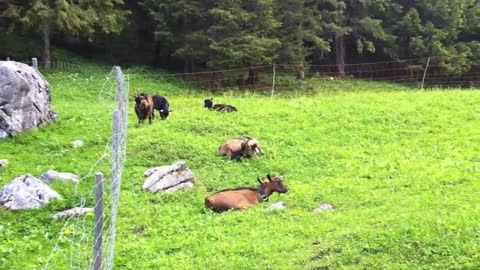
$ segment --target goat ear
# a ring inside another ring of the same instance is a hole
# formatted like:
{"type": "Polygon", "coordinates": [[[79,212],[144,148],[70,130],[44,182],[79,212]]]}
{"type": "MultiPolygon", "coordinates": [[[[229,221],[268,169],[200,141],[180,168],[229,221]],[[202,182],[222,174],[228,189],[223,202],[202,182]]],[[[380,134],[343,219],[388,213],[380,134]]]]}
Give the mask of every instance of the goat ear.
{"type": "Polygon", "coordinates": [[[270,174],[267,174],[267,179],[268,177],[269,181],[272,181],[270,174]]]}
{"type": "Polygon", "coordinates": [[[257,180],[262,186],[263,184],[259,177],[257,177],[257,180]]]}

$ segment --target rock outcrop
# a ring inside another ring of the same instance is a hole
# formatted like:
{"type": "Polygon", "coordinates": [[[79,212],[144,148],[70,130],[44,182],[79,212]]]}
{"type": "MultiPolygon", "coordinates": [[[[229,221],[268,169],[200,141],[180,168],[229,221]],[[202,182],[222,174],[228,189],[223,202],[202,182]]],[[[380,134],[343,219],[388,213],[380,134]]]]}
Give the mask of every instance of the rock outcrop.
{"type": "Polygon", "coordinates": [[[51,99],[50,90],[50,85],[37,70],[25,64],[12,61],[0,61],[0,138],[4,138],[8,136],[13,136],[23,131],[29,130],[51,122],[56,119],[56,114],[51,107],[50,103],[51,99]]]}
{"type": "Polygon", "coordinates": [[[182,161],[177,162],[177,163],[170,165],[152,168],[144,172],[144,176],[147,177],[142,187],[143,191],[155,193],[160,192],[173,192],[178,190],[192,188],[193,186],[194,176],[192,171],[188,168],[186,163],[182,161]]]}
{"type": "Polygon", "coordinates": [[[52,199],[60,199],[61,197],[58,193],[53,190],[46,184],[31,175],[27,174],[28,175],[23,175],[16,178],[0,190],[0,205],[8,209],[16,210],[25,209],[38,208],[49,203],[52,199]]]}

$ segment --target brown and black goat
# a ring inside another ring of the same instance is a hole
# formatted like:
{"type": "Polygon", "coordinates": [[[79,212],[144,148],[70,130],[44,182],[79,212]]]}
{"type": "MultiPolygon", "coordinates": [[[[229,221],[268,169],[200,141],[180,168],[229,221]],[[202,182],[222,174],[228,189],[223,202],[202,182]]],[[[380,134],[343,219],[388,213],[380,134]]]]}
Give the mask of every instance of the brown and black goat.
{"type": "Polygon", "coordinates": [[[153,117],[153,104],[152,99],[148,94],[142,93],[134,96],[135,100],[135,112],[137,116],[138,120],[138,124],[140,124],[144,122],[144,120],[148,118],[150,125],[153,117]]]}
{"type": "Polygon", "coordinates": [[[252,137],[246,136],[240,138],[227,140],[219,147],[218,152],[220,155],[224,155],[230,160],[235,159],[239,159],[242,157],[252,157],[259,154],[263,152],[260,147],[259,141],[252,137]]]}
{"type": "Polygon", "coordinates": [[[222,212],[230,210],[239,210],[251,207],[258,203],[269,201],[269,197],[273,192],[284,193],[288,192],[288,188],[284,185],[281,177],[277,175],[273,177],[267,174],[267,178],[262,181],[257,177],[257,181],[261,184],[258,188],[248,187],[243,187],[232,189],[226,189],[213,194],[205,198],[205,207],[216,212],[222,212]]]}

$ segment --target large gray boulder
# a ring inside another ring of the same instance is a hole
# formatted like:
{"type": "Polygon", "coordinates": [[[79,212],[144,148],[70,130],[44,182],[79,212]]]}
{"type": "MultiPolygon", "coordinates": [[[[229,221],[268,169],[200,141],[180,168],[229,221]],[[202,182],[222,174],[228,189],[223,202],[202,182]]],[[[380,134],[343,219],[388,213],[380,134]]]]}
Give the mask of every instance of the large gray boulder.
{"type": "Polygon", "coordinates": [[[193,187],[194,176],[192,171],[188,168],[186,163],[182,161],[177,162],[177,163],[170,165],[152,168],[144,172],[144,176],[147,177],[142,187],[142,190],[154,193],[161,192],[172,192],[183,189],[188,189],[193,187]]]}
{"type": "Polygon", "coordinates": [[[23,131],[38,127],[43,124],[48,124],[56,119],[56,114],[50,106],[51,97],[50,92],[50,85],[37,70],[25,64],[12,61],[0,61],[0,139],[9,136],[13,136],[23,131]]]}
{"type": "Polygon", "coordinates": [[[38,208],[48,203],[53,199],[60,199],[61,197],[58,193],[53,190],[46,184],[31,175],[27,174],[28,175],[23,175],[16,178],[0,190],[0,205],[8,209],[16,210],[23,209],[38,208]]]}

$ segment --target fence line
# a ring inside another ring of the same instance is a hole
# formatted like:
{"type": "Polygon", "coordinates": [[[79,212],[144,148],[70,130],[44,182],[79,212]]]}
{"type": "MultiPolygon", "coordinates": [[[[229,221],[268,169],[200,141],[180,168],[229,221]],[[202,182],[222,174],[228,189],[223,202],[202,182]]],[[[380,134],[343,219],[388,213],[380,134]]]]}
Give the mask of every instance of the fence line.
{"type": "MultiPolygon", "coordinates": [[[[296,87],[295,79],[324,77],[336,80],[338,74],[337,65],[333,64],[312,65],[281,63],[277,63],[273,65],[267,65],[214,70],[181,73],[139,74],[133,69],[130,77],[133,83],[144,78],[168,82],[186,88],[195,88],[217,90],[237,88],[259,89],[272,88],[272,93],[277,89],[287,89],[291,87],[296,87]],[[275,74],[272,73],[275,65],[275,74]],[[301,71],[303,76],[298,77],[301,71]]],[[[480,64],[473,64],[463,72],[448,72],[445,67],[439,64],[432,63],[433,60],[446,59],[453,61],[455,57],[430,56],[430,57],[403,59],[388,61],[357,63],[344,63],[345,78],[356,78],[374,81],[382,81],[402,84],[420,88],[449,86],[466,87],[480,87],[480,64]]],[[[81,66],[65,62],[52,61],[53,70],[64,70],[76,72],[84,72],[81,66]]],[[[453,67],[462,70],[463,66],[459,65],[453,67]]],[[[92,78],[98,75],[93,73],[92,78]]],[[[33,63],[32,60],[25,63],[33,63]]],[[[102,68],[105,66],[95,66],[102,68]]]]}
{"type": "MultiPolygon", "coordinates": [[[[71,216],[65,222],[43,268],[66,269],[104,269],[109,270],[113,268],[114,251],[116,232],[117,212],[122,175],[126,152],[129,81],[119,67],[114,67],[110,73],[106,76],[98,97],[99,102],[103,103],[108,110],[113,111],[115,116],[112,120],[112,133],[105,145],[103,152],[91,167],[86,175],[80,179],[79,183],[93,179],[94,176],[98,177],[99,173],[93,172],[106,171],[105,176],[96,179],[92,189],[87,193],[82,193],[76,184],[74,195],[81,201],[77,206],[84,207],[88,206],[94,208],[95,215],[71,216]],[[70,245],[64,245],[66,239],[70,245]],[[89,204],[93,201],[93,207],[89,204]]],[[[103,114],[106,112],[98,112],[103,114]]]]}

